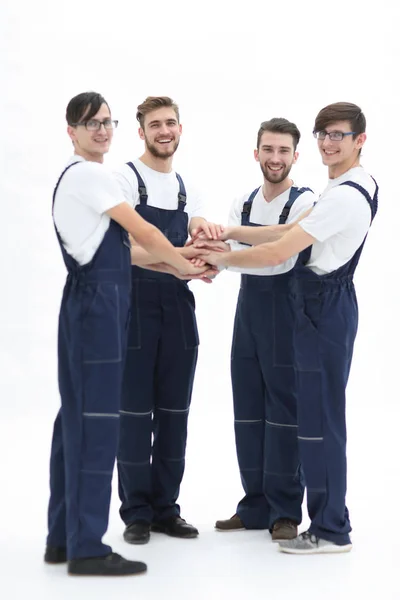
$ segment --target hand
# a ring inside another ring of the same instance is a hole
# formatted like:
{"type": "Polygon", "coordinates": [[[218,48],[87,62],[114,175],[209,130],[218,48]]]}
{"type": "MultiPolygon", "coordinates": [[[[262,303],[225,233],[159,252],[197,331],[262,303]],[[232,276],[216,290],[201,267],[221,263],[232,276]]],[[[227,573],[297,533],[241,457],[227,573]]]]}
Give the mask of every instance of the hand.
{"type": "MultiPolygon", "coordinates": [[[[220,232],[215,240],[225,241],[229,239],[230,239],[232,230],[235,228],[231,227],[226,227],[220,226],[220,232]]],[[[192,243],[198,240],[205,240],[209,239],[205,233],[206,232],[200,231],[199,231],[196,236],[192,236],[192,243]]],[[[195,231],[197,230],[193,230],[192,235],[195,231]]]]}
{"type": "Polygon", "coordinates": [[[191,237],[193,241],[200,236],[204,236],[205,239],[211,239],[215,240],[219,239],[222,234],[225,228],[221,225],[209,222],[204,220],[196,228],[191,231],[191,237]]]}
{"type": "Polygon", "coordinates": [[[178,250],[183,257],[191,261],[196,258],[201,254],[204,254],[204,247],[203,251],[199,248],[198,248],[193,245],[189,245],[191,246],[186,246],[182,248],[178,248],[178,250]]]}
{"type": "Polygon", "coordinates": [[[187,262],[186,266],[179,270],[180,275],[189,276],[201,275],[209,268],[206,264],[207,256],[202,257],[202,258],[204,262],[204,266],[197,266],[190,261],[185,261],[187,262]]]}
{"type": "Polygon", "coordinates": [[[217,240],[204,240],[196,239],[193,244],[194,248],[199,249],[222,251],[228,252],[231,251],[231,247],[223,241],[217,240]]]}
{"type": "Polygon", "coordinates": [[[225,266],[224,263],[225,259],[228,255],[229,253],[227,252],[215,251],[209,251],[206,255],[198,257],[206,261],[208,264],[216,266],[216,267],[221,266],[225,266]]]}

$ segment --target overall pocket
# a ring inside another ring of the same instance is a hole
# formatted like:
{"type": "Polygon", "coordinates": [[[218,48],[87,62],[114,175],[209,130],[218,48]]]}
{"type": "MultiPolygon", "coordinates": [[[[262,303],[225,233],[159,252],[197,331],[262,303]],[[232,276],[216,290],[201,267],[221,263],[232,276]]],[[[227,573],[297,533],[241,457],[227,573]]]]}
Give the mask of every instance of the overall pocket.
{"type": "Polygon", "coordinates": [[[195,302],[194,295],[187,286],[180,286],[178,293],[178,307],[181,323],[185,347],[187,350],[197,348],[199,344],[199,337],[195,312],[195,302]]]}
{"type": "Polygon", "coordinates": [[[89,292],[94,294],[89,298],[87,306],[82,314],[82,349],[83,361],[86,363],[119,362],[122,358],[122,346],[121,317],[126,323],[126,315],[122,315],[122,308],[120,302],[120,291],[117,284],[113,283],[101,283],[89,292]]]}

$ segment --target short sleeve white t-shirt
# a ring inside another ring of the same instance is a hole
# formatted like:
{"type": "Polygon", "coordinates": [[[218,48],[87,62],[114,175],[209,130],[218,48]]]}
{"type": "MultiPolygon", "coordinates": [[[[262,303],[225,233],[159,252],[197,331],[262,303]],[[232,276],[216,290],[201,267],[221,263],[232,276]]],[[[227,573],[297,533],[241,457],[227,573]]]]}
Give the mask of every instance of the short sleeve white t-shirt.
{"type": "Polygon", "coordinates": [[[68,160],[67,167],[77,161],[63,176],[56,192],[53,211],[55,224],[67,252],[81,265],[87,264],[92,258],[103,240],[105,234],[109,227],[110,218],[105,212],[125,201],[123,196],[110,170],[103,164],[85,160],[82,156],[75,155],[68,160]]]}
{"type": "Polygon", "coordinates": [[[320,197],[315,207],[308,217],[298,225],[317,240],[313,245],[310,260],[307,266],[317,274],[322,275],[333,271],[348,262],[363,242],[371,223],[371,210],[369,204],[363,194],[351,186],[341,185],[344,181],[352,181],[363,187],[373,199],[376,189],[376,184],[370,175],[361,167],[355,167],[337,178],[330,180],[328,185],[320,197]]]}
{"type": "MultiPolygon", "coordinates": [[[[253,201],[250,214],[250,222],[262,225],[275,225],[279,223],[279,218],[282,211],[289,199],[290,188],[269,202],[266,201],[261,186],[253,201]]],[[[229,267],[228,270],[246,274],[264,276],[271,276],[288,272],[292,269],[295,264],[298,254],[279,265],[259,268],[237,267],[229,267]]],[[[316,197],[312,191],[305,191],[297,197],[291,208],[286,223],[291,223],[295,221],[315,203],[316,197]]],[[[240,226],[244,202],[248,200],[250,193],[244,196],[235,200],[231,208],[228,221],[228,226],[240,226]]],[[[232,251],[242,250],[248,247],[235,241],[229,241],[232,251]]]]}
{"type": "MultiPolygon", "coordinates": [[[[179,183],[175,171],[165,173],[154,170],[144,164],[139,158],[132,162],[140,174],[146,187],[148,198],[146,203],[150,206],[167,210],[176,210],[178,206],[178,201],[179,183]]],[[[118,168],[114,169],[114,175],[123,194],[125,200],[134,208],[139,203],[138,180],[132,168],[125,163],[118,168]]],[[[193,189],[188,185],[182,176],[187,195],[186,200],[185,212],[188,214],[189,224],[192,217],[204,217],[204,211],[202,203],[199,197],[193,189]]]]}

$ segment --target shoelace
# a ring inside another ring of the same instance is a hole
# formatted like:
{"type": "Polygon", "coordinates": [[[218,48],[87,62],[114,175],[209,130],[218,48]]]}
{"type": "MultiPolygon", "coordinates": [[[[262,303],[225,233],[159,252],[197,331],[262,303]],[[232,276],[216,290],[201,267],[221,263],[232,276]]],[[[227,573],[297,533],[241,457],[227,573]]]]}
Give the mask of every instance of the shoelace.
{"type": "Polygon", "coordinates": [[[318,545],[319,541],[319,538],[312,534],[308,531],[304,532],[299,536],[303,539],[301,540],[307,541],[307,540],[314,544],[318,545]]]}

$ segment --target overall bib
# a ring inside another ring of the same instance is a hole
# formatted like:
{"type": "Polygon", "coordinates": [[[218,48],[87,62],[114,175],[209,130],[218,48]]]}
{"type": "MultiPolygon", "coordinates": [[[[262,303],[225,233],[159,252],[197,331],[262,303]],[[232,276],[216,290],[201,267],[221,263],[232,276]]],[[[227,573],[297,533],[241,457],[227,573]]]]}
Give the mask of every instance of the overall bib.
{"type": "MultiPolygon", "coordinates": [[[[286,273],[270,276],[242,275],[235,320],[231,360],[231,371],[234,406],[236,446],[241,478],[245,494],[236,511],[246,528],[253,529],[271,528],[279,518],[289,518],[297,523],[301,523],[301,508],[304,490],[299,474],[299,461],[297,435],[296,388],[293,347],[294,314],[290,292],[290,282],[293,277],[293,270],[286,273]]],[[[286,223],[291,207],[300,194],[309,189],[292,187],[288,201],[279,217],[279,224],[286,223]]],[[[244,204],[241,225],[259,226],[249,221],[252,204],[258,188],[244,204]]]]}
{"type": "MultiPolygon", "coordinates": [[[[58,339],[58,376],[61,399],[61,408],[55,421],[51,451],[50,472],[50,500],[48,512],[48,545],[54,547],[66,547],[68,559],[102,556],[110,553],[112,548],[102,543],[102,537],[107,531],[113,469],[118,446],[120,418],[120,403],[131,293],[131,266],[130,245],[127,233],[112,219],[102,242],[91,261],[82,267],[65,250],[56,228],[57,237],[68,273],[60,309],[58,339]]],[[[65,172],[75,165],[70,165],[62,174],[56,186],[53,197],[53,206],[58,187],[65,172]]]]}
{"type": "MultiPolygon", "coordinates": [[[[296,311],[295,344],[295,363],[298,387],[298,434],[300,458],[307,491],[308,514],[311,520],[310,533],[340,545],[350,544],[349,534],[351,530],[348,510],[345,504],[346,488],[346,444],[345,391],[349,374],[358,322],[358,310],[353,277],[366,239],[347,263],[331,273],[319,276],[306,266],[311,254],[311,246],[301,253],[295,268],[295,277],[292,282],[296,311]]],[[[352,186],[363,194],[371,209],[371,221],[375,216],[378,205],[378,185],[372,199],[365,189],[354,182],[348,181],[340,185],[352,186]]]]}
{"type": "MultiPolygon", "coordinates": [[[[131,318],[128,339],[127,357],[123,385],[121,420],[121,435],[118,458],[119,488],[121,503],[120,515],[126,525],[135,521],[156,522],[181,514],[177,500],[184,471],[187,433],[187,424],[199,343],[195,313],[194,297],[187,284],[171,275],[132,266],[132,285],[131,318]]],[[[135,210],[145,219],[159,229],[175,247],[184,247],[188,234],[188,215],[185,211],[186,194],[183,182],[178,173],[179,189],[176,210],[166,210],[147,205],[147,191],[142,178],[132,163],[128,163],[137,175],[140,201],[135,210]]]]}

